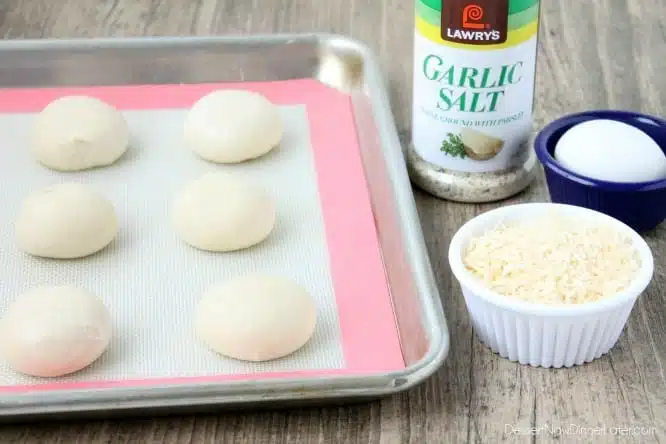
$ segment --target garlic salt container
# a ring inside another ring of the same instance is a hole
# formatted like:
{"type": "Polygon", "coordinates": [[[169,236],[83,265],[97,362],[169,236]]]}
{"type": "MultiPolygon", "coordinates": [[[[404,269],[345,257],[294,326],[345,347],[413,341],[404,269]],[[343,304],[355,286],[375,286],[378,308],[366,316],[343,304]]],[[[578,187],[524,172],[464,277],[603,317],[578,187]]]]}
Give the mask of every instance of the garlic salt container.
{"type": "Polygon", "coordinates": [[[474,329],[481,340],[495,352],[513,361],[543,367],[569,367],[591,361],[605,354],[614,346],[621,334],[635,302],[651,281],[653,274],[653,257],[649,247],[639,234],[623,223],[609,216],[583,207],[549,203],[530,203],[501,207],[480,215],[463,225],[452,238],[449,250],[449,261],[453,274],[459,282],[474,329]]]}
{"type": "Polygon", "coordinates": [[[535,177],[538,165],[531,147],[535,77],[540,9],[540,0],[477,0],[473,2],[442,0],[416,0],[413,72],[412,135],[406,157],[410,178],[415,185],[437,197],[458,202],[483,202],[496,201],[514,195],[528,187],[535,177]]]}
{"type": "Polygon", "coordinates": [[[605,213],[625,223],[637,231],[651,230],[666,218],[666,121],[649,115],[624,111],[602,110],[585,112],[565,116],[550,123],[539,132],[535,140],[536,155],[544,168],[550,197],[553,202],[581,206],[605,213]]]}

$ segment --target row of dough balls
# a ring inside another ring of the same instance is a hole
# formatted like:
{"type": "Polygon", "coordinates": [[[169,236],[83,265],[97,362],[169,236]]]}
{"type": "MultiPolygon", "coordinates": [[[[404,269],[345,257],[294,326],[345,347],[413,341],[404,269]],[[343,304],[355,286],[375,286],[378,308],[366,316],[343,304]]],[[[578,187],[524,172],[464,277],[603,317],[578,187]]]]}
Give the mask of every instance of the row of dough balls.
{"type": "MultiPolygon", "coordinates": [[[[272,196],[260,186],[231,173],[209,172],[188,183],[176,193],[171,206],[171,218],[174,229],[181,239],[191,246],[201,250],[216,252],[227,252],[248,248],[265,240],[272,231],[276,220],[276,204],[272,196]]],[[[31,194],[24,200],[18,212],[15,228],[18,246],[25,252],[34,256],[56,259],[73,259],[86,257],[102,250],[114,240],[119,230],[119,223],[113,204],[102,194],[89,185],[75,182],[50,185],[31,194]]]]}
{"type": "MultiPolygon", "coordinates": [[[[31,132],[31,147],[36,160],[44,166],[57,171],[79,171],[108,166],[116,162],[127,150],[130,144],[130,130],[122,114],[114,107],[99,99],[86,96],[64,96],[48,104],[36,117],[31,132]]],[[[261,94],[243,90],[216,90],[202,97],[189,110],[184,122],[183,134],[184,142],[195,153],[205,160],[217,163],[238,163],[264,156],[281,142],[284,130],[278,107],[261,94]]]]}
{"type": "MultiPolygon", "coordinates": [[[[296,283],[282,277],[250,275],[211,287],[199,301],[195,323],[197,335],[213,351],[232,358],[249,361],[264,361],[286,356],[301,348],[313,334],[316,321],[316,306],[308,293],[296,283]]],[[[43,377],[62,376],[83,369],[99,358],[109,345],[112,335],[110,316],[101,299],[76,286],[38,287],[18,297],[11,305],[0,322],[0,351],[13,369],[24,374],[43,377]]],[[[275,202],[265,190],[230,174],[208,173],[191,182],[178,192],[172,204],[172,222],[179,236],[193,247],[210,251],[231,251],[249,247],[263,241],[272,231],[276,216],[275,202]]],[[[112,202],[86,184],[65,183],[47,187],[28,196],[21,207],[16,222],[16,235],[21,249],[35,256],[63,259],[86,257],[105,248],[118,234],[118,221],[112,202]]],[[[86,96],[69,96],[53,101],[37,116],[31,135],[33,154],[42,165],[58,171],[78,171],[111,165],[128,150],[130,136],[128,126],[119,111],[102,101],[86,96]]],[[[284,130],[277,108],[259,94],[236,90],[214,91],[200,100],[189,110],[184,127],[185,142],[202,158],[217,163],[237,163],[259,157],[279,145],[284,130]]]]}
{"type": "MultiPolygon", "coordinates": [[[[305,289],[293,281],[277,276],[256,274],[239,277],[210,287],[199,300],[194,321],[195,334],[212,351],[237,360],[257,362],[271,360],[286,356],[298,350],[308,342],[314,331],[316,320],[316,306],[305,289]]],[[[79,287],[66,285],[60,286],[37,287],[19,296],[10,306],[0,322],[0,349],[5,360],[14,371],[37,377],[59,377],[79,371],[96,361],[108,348],[113,334],[111,316],[100,298],[79,287]]]]}
{"type": "MultiPolygon", "coordinates": [[[[272,197],[259,186],[229,175],[211,172],[185,186],[174,199],[172,215],[173,224],[180,237],[192,246],[204,250],[220,252],[247,248],[265,240],[275,225],[276,207],[272,197]]],[[[19,246],[29,254],[50,258],[81,258],[97,252],[109,244],[117,235],[118,223],[111,202],[91,188],[77,184],[61,184],[47,187],[32,194],[24,202],[20,211],[16,227],[19,246]]],[[[123,155],[129,146],[130,131],[121,113],[110,105],[98,99],[85,96],[64,96],[48,104],[36,117],[31,133],[31,148],[39,163],[51,169],[62,171],[78,171],[111,165],[123,155]]],[[[281,142],[284,129],[278,108],[261,94],[243,90],[218,90],[203,96],[189,110],[184,122],[184,140],[199,157],[218,163],[237,163],[257,158],[267,153],[281,142]]]]}

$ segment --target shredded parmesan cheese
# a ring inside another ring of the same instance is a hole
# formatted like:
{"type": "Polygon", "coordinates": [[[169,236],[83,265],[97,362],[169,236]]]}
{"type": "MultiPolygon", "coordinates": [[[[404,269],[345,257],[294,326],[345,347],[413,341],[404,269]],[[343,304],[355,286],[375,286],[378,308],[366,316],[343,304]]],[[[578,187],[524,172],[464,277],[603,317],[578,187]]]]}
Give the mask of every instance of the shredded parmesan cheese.
{"type": "Polygon", "coordinates": [[[555,305],[584,304],[613,296],[628,286],[635,277],[641,266],[641,260],[630,239],[622,235],[608,225],[594,224],[581,219],[568,218],[553,213],[517,223],[503,224],[471,240],[463,255],[463,262],[467,269],[497,293],[527,302],[555,305]]]}

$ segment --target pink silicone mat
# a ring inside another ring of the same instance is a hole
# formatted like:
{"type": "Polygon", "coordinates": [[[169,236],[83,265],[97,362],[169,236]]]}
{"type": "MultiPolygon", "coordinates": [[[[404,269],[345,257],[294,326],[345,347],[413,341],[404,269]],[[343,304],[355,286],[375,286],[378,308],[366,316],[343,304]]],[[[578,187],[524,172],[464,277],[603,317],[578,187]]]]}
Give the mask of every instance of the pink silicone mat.
{"type": "Polygon", "coordinates": [[[330,272],[332,279],[344,360],[343,368],[298,371],[256,372],[196,376],[123,380],[80,380],[54,383],[49,381],[23,385],[17,384],[0,386],[0,391],[11,391],[94,388],[140,385],[186,383],[295,377],[378,373],[405,368],[395,324],[392,305],[361,158],[350,100],[348,96],[311,79],[260,83],[176,85],[156,85],[0,90],[0,113],[36,113],[55,98],[67,95],[82,94],[97,97],[124,111],[141,110],[186,109],[205,94],[216,89],[235,88],[255,91],[263,94],[277,105],[304,105],[306,109],[317,182],[303,186],[317,186],[323,217],[330,272]]]}

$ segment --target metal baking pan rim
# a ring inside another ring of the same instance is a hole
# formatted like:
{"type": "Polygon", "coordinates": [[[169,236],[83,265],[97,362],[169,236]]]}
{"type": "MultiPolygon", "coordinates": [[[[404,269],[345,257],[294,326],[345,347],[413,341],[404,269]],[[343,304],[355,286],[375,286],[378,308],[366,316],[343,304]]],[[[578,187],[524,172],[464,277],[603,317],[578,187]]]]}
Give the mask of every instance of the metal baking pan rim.
{"type": "Polygon", "coordinates": [[[12,51],[17,52],[31,50],[54,50],[63,51],[109,49],[136,49],[140,47],[147,49],[154,48],[158,49],[198,47],[202,48],[221,44],[230,45],[270,45],[277,46],[286,44],[307,42],[318,43],[337,41],[344,44],[348,49],[352,49],[363,55],[373,59],[372,51],[364,42],[339,34],[315,32],[305,32],[303,33],[287,33],[265,34],[209,36],[147,36],[75,38],[56,38],[43,39],[33,38],[0,40],[0,51],[12,51]]]}
{"type": "Polygon", "coordinates": [[[222,44],[265,44],[277,45],[301,42],[341,45],[359,54],[364,60],[366,86],[372,88],[372,110],[380,135],[387,169],[393,183],[404,183],[405,187],[393,187],[397,210],[402,218],[406,245],[411,245],[408,255],[414,264],[415,279],[425,316],[424,325],[431,327],[428,351],[419,361],[399,371],[361,375],[257,381],[240,381],[220,383],[200,383],[154,386],[8,394],[0,397],[0,416],[114,409],[146,408],[162,406],[184,406],[210,404],[226,404],[268,401],[344,398],[357,396],[374,397],[392,394],[409,388],[422,382],[439,368],[449,353],[449,334],[446,320],[428,256],[406,168],[404,156],[391,113],[386,84],[373,51],[362,42],[342,35],[323,33],[289,33],[281,34],[241,36],[167,37],[145,37],[74,39],[33,39],[0,41],[0,52],[36,50],[51,50],[66,51],[77,50],[188,47],[212,46],[222,44]]]}
{"type": "Polygon", "coordinates": [[[188,408],[198,406],[217,406],[259,403],[275,403],[315,400],[321,401],[351,398],[371,399],[403,391],[421,382],[437,370],[445,355],[440,347],[440,352],[428,362],[426,358],[402,371],[364,376],[340,376],[328,378],[308,378],[268,381],[247,381],[229,382],[222,385],[218,383],[203,383],[117,388],[92,389],[76,391],[34,392],[5,396],[0,401],[0,417],[17,417],[31,415],[42,416],[52,414],[81,413],[99,411],[162,408],[188,408]]]}
{"type": "Polygon", "coordinates": [[[401,187],[392,186],[393,193],[397,203],[396,208],[399,216],[404,222],[402,226],[405,244],[411,247],[408,251],[421,304],[425,309],[425,324],[435,329],[431,333],[428,350],[419,361],[404,369],[401,373],[412,376],[412,380],[406,383],[402,390],[409,388],[425,380],[439,368],[449,354],[450,342],[447,321],[425,242],[407,168],[405,153],[399,139],[392,114],[387,85],[378,60],[370,47],[357,40],[342,36],[327,34],[317,34],[321,40],[340,39],[360,53],[365,62],[366,72],[366,84],[376,85],[371,96],[373,114],[381,140],[386,168],[392,184],[401,183],[406,185],[401,187]]]}

